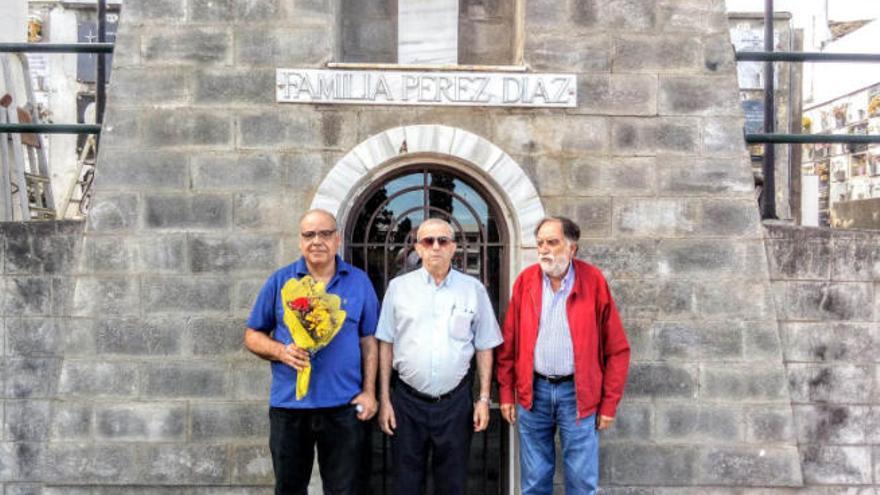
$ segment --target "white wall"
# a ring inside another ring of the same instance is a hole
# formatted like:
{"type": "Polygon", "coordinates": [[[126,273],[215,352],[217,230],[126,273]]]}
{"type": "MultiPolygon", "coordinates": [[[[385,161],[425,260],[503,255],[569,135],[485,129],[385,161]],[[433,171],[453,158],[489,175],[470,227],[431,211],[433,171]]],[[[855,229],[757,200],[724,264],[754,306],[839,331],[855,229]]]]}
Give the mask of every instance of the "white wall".
{"type": "MultiPolygon", "coordinates": [[[[77,115],[76,96],[79,86],[76,80],[76,62],[77,58],[75,54],[56,54],[49,57],[49,107],[53,121],[57,123],[76,123],[77,115]]],[[[56,207],[60,208],[68,193],[71,184],[76,181],[76,135],[64,134],[54,134],[49,136],[49,155],[50,171],[56,207]]],[[[66,9],[59,5],[52,9],[48,20],[49,27],[48,40],[53,43],[77,43],[77,18],[75,9],[66,9]]]]}
{"type": "MultiPolygon", "coordinates": [[[[880,19],[880,1],[876,0],[776,0],[773,7],[777,11],[791,12],[793,28],[804,30],[804,51],[849,52],[879,52],[877,40],[880,33],[880,20],[876,20],[863,28],[834,42],[830,42],[831,35],[827,22],[842,21],[880,19]]],[[[805,63],[803,69],[803,94],[806,107],[844,95],[880,81],[880,64],[817,64],[805,63]]],[[[726,0],[728,12],[763,12],[765,0],[726,0]]]]}
{"type": "MultiPolygon", "coordinates": [[[[796,29],[802,29],[804,33],[804,50],[809,51],[818,50],[825,41],[830,38],[830,32],[827,28],[827,22],[825,10],[826,0],[775,0],[773,9],[778,12],[788,12],[792,14],[792,26],[796,29]]],[[[727,6],[728,12],[753,12],[764,13],[764,0],[727,0],[727,6]]]]}
{"type": "MultiPolygon", "coordinates": [[[[880,64],[860,63],[837,63],[833,64],[821,64],[825,67],[817,66],[813,73],[812,87],[813,87],[812,104],[822,103],[880,82],[880,64]]],[[[880,20],[876,20],[861,28],[827,45],[824,51],[834,53],[877,53],[880,49],[878,42],[880,38],[880,20]]]]}
{"type": "Polygon", "coordinates": [[[23,42],[27,41],[27,0],[0,0],[0,42],[23,42]]]}
{"type": "Polygon", "coordinates": [[[458,0],[398,0],[398,64],[446,64],[453,65],[458,63],[458,42],[459,4],[458,0]]]}
{"type": "MultiPolygon", "coordinates": [[[[828,21],[837,22],[860,20],[880,19],[880,1],[874,0],[775,0],[774,9],[778,12],[792,12],[792,23],[795,28],[804,30],[805,51],[819,51],[826,42],[830,40],[831,34],[827,26],[828,21]]],[[[726,0],[728,12],[764,12],[764,0],[726,0]]]]}
{"type": "Polygon", "coordinates": [[[828,0],[829,18],[834,21],[845,21],[871,19],[875,19],[880,17],[880,3],[875,0],[828,0]]]}
{"type": "MultiPolygon", "coordinates": [[[[822,12],[827,5],[828,17],[831,21],[846,21],[872,19],[880,17],[880,2],[873,0],[775,0],[774,7],[775,11],[787,11],[804,18],[805,23],[809,14],[822,12]]],[[[743,12],[764,12],[764,0],[726,0],[728,11],[743,12]]]]}

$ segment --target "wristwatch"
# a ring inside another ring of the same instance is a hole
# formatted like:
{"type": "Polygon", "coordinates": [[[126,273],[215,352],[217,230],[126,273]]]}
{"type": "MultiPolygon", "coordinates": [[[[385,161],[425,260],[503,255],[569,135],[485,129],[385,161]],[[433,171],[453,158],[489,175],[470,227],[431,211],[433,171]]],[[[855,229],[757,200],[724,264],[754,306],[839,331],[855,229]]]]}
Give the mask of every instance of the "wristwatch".
{"type": "Polygon", "coordinates": [[[484,402],[488,405],[491,405],[491,400],[489,395],[480,395],[476,402],[484,402]]]}

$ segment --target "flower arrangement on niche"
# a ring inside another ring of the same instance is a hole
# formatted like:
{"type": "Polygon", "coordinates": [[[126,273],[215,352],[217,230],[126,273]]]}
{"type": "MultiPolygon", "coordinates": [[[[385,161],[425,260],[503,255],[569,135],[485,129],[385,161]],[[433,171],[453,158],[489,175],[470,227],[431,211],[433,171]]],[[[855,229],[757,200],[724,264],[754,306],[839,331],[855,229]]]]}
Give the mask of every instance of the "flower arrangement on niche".
{"type": "Polygon", "coordinates": [[[812,123],[812,119],[808,116],[804,116],[802,119],[802,124],[803,130],[806,134],[811,132],[812,123]]]}
{"type": "Polygon", "coordinates": [[[837,127],[842,127],[846,125],[847,119],[847,110],[848,104],[842,104],[837,106],[833,107],[832,111],[837,127]]]}
{"type": "Polygon", "coordinates": [[[874,95],[871,99],[868,105],[868,115],[872,117],[880,116],[880,95],[874,95]]]}

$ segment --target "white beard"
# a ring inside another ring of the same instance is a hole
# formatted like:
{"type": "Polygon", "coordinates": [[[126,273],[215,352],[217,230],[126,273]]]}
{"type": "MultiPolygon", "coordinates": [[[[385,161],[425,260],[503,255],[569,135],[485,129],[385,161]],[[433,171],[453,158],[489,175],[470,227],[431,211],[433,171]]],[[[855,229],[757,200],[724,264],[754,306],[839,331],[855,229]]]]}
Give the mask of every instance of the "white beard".
{"type": "Polygon", "coordinates": [[[564,256],[555,257],[551,255],[548,255],[539,257],[539,263],[543,271],[548,277],[559,278],[566,273],[571,260],[564,256]]]}

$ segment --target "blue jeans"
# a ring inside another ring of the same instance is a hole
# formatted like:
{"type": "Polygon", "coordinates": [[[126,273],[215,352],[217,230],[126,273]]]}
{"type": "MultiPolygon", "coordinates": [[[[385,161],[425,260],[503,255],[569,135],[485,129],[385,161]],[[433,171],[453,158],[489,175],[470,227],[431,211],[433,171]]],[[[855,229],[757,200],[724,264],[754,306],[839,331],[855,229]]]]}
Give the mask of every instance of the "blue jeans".
{"type": "Polygon", "coordinates": [[[570,381],[556,384],[552,384],[536,377],[534,381],[532,410],[528,410],[517,404],[517,421],[520,444],[521,488],[523,495],[552,495],[556,452],[554,438],[558,427],[561,437],[566,495],[595,494],[597,490],[599,462],[599,438],[596,428],[595,414],[578,421],[574,383],[570,381]]]}

